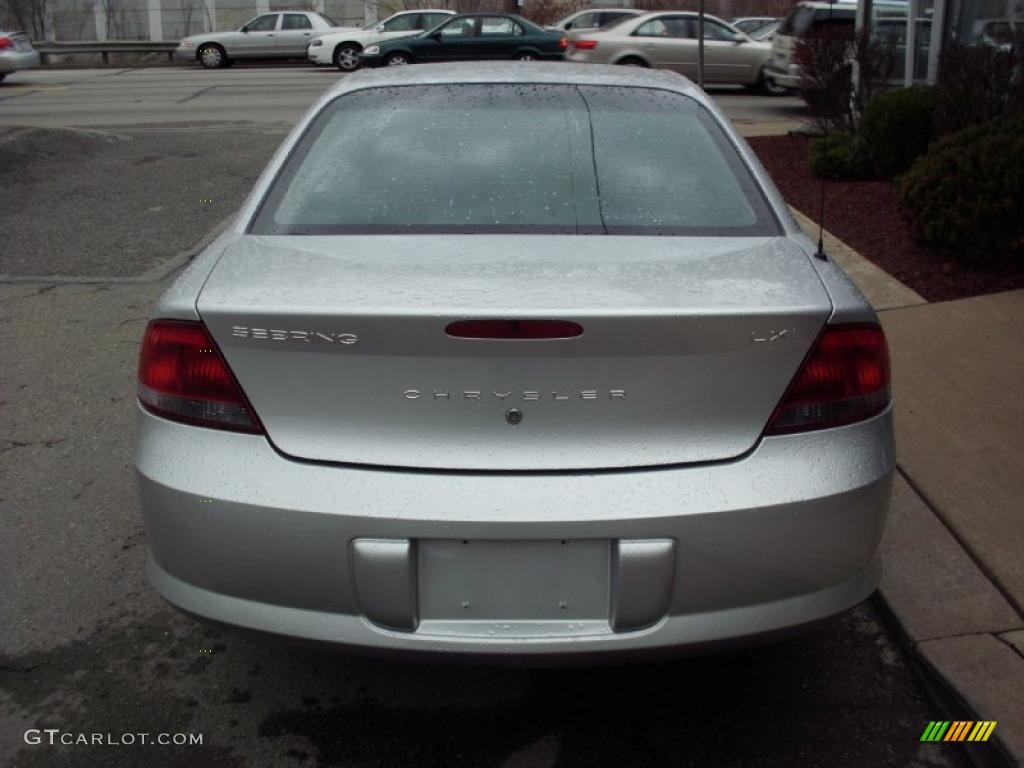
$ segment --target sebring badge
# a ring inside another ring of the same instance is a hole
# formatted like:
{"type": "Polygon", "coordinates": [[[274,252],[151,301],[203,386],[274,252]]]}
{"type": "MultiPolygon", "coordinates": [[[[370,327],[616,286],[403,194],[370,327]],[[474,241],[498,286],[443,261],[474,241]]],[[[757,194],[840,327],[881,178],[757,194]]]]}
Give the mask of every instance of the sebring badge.
{"type": "Polygon", "coordinates": [[[309,330],[291,330],[258,328],[242,326],[232,326],[232,337],[268,340],[281,342],[296,341],[310,343],[337,344],[349,346],[358,343],[358,336],[352,333],[309,330]]]}

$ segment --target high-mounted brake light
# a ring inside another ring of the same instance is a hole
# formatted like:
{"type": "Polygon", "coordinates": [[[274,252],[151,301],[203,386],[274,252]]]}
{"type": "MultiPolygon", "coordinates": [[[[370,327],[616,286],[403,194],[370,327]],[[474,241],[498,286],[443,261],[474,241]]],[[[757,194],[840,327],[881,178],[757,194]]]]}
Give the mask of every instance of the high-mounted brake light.
{"type": "Polygon", "coordinates": [[[138,373],[138,398],[146,409],[166,419],[209,427],[256,433],[263,431],[261,424],[213,340],[202,323],[189,321],[155,320],[148,325],[141,346],[138,373]]]}
{"type": "Polygon", "coordinates": [[[890,373],[888,349],[883,330],[877,324],[859,323],[828,326],[816,342],[771,418],[765,434],[774,435],[838,426],[866,419],[883,411],[890,401],[890,373]]]}
{"type": "Polygon", "coordinates": [[[532,339],[537,340],[574,338],[583,334],[583,327],[577,323],[569,321],[543,320],[484,320],[455,321],[447,325],[445,331],[447,335],[459,338],[484,339],[532,339]]]}
{"type": "Polygon", "coordinates": [[[599,42],[595,40],[576,40],[572,43],[574,50],[592,50],[596,48],[599,42]]]}

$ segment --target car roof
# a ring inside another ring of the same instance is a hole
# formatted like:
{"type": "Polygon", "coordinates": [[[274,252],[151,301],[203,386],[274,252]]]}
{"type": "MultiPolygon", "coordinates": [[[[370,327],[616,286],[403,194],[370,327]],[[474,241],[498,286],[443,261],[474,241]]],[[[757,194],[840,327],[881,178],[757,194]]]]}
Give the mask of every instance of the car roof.
{"type": "MultiPolygon", "coordinates": [[[[695,11],[683,10],[667,10],[652,11],[644,12],[641,16],[637,16],[632,20],[643,21],[668,15],[675,16],[683,16],[693,18],[698,18],[699,13],[695,11]]],[[[731,27],[732,23],[720,17],[709,13],[705,13],[704,17],[731,27]]],[[[604,32],[611,28],[602,28],[601,31],[604,32]]]]}
{"type": "MultiPolygon", "coordinates": [[[[697,11],[685,10],[678,10],[666,9],[655,11],[647,11],[643,13],[643,16],[653,17],[666,15],[681,16],[686,16],[696,18],[700,15],[697,11]]],[[[723,18],[710,13],[704,13],[705,18],[714,19],[729,24],[723,18]]]]}
{"type": "Polygon", "coordinates": [[[801,0],[795,5],[816,8],[826,8],[838,6],[843,10],[855,10],[857,5],[856,0],[837,0],[833,3],[827,2],[827,0],[801,0]]]}
{"type": "Polygon", "coordinates": [[[415,85],[491,84],[533,84],[596,85],[657,88],[672,90],[691,97],[714,111],[707,96],[685,77],[667,70],[562,62],[538,63],[512,68],[505,62],[474,61],[463,63],[432,64],[427,66],[389,67],[373,69],[361,69],[341,79],[323,95],[320,105],[346,93],[368,88],[415,85]]]}
{"type": "Polygon", "coordinates": [[[456,15],[459,17],[497,17],[521,20],[528,20],[518,14],[514,14],[484,11],[485,12],[465,12],[456,15]]]}

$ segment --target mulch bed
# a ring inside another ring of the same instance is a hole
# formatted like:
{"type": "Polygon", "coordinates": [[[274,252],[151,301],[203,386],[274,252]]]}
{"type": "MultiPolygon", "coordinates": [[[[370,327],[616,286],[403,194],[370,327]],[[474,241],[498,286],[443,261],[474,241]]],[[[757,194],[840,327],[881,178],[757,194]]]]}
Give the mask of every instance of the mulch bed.
{"type": "MultiPolygon", "coordinates": [[[[1024,287],[1024,268],[1002,271],[985,271],[956,265],[911,237],[909,223],[902,214],[891,184],[885,181],[850,182],[827,180],[825,192],[825,228],[874,263],[916,291],[929,301],[949,300],[1024,287]]],[[[748,141],[767,169],[787,202],[815,221],[819,218],[821,183],[810,171],[808,160],[808,138],[793,136],[751,137],[748,141]]]]}

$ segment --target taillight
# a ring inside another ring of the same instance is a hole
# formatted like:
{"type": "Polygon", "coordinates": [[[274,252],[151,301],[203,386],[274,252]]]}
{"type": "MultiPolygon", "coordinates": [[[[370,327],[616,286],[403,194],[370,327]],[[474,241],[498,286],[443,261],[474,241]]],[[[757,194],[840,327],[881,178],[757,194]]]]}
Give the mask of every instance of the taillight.
{"type": "Polygon", "coordinates": [[[0,49],[4,49],[13,47],[13,41],[8,37],[4,36],[0,36],[0,49]]]}
{"type": "Polygon", "coordinates": [[[558,45],[559,49],[566,49],[568,46],[568,40],[567,36],[563,35],[560,39],[558,45]]]}
{"type": "Polygon", "coordinates": [[[599,42],[595,40],[575,40],[572,47],[576,50],[592,50],[596,48],[599,42]]]}
{"type": "Polygon", "coordinates": [[[782,434],[838,426],[866,419],[883,411],[890,401],[890,374],[888,348],[882,329],[875,323],[828,325],[805,360],[769,423],[766,434],[782,434]]]}
{"type": "Polygon", "coordinates": [[[167,419],[203,426],[255,433],[263,431],[260,422],[203,323],[189,321],[155,320],[148,325],[141,346],[138,373],[138,398],[146,409],[167,419]]]}

